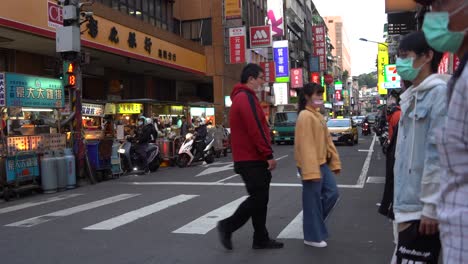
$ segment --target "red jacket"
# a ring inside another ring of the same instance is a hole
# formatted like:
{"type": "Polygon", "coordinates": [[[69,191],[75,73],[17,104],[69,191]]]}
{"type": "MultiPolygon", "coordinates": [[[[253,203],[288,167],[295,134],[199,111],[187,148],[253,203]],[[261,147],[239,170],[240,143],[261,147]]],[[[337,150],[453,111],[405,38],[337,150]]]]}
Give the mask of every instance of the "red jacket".
{"type": "Polygon", "coordinates": [[[392,113],[387,116],[388,126],[388,139],[391,140],[393,136],[393,131],[394,129],[397,125],[400,119],[400,117],[401,111],[399,106],[396,106],[396,110],[392,113]]]}
{"type": "Polygon", "coordinates": [[[271,145],[270,131],[263,111],[256,96],[255,92],[244,84],[238,83],[234,88],[231,94],[232,105],[229,114],[229,118],[231,129],[231,145],[233,158],[234,162],[245,161],[264,161],[273,159],[273,151],[271,145]]]}

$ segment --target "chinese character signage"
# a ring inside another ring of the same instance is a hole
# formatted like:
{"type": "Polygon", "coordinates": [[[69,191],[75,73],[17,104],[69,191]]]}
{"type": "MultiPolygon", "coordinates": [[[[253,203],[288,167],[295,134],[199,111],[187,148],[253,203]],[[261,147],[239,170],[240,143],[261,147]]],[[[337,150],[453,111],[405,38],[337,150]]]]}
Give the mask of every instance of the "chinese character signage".
{"type": "Polygon", "coordinates": [[[284,31],[283,10],[283,0],[268,0],[267,3],[268,10],[267,13],[268,21],[272,28],[272,36],[278,36],[282,37],[284,35],[284,31]]]}
{"type": "Polygon", "coordinates": [[[242,16],[242,0],[224,0],[225,8],[225,19],[229,20],[230,19],[240,19],[242,16]]]}
{"type": "Polygon", "coordinates": [[[50,2],[47,2],[48,16],[48,26],[52,28],[55,28],[63,26],[63,9],[58,4],[50,2]]]}
{"type": "Polygon", "coordinates": [[[239,27],[235,28],[229,28],[229,36],[230,58],[230,64],[245,63],[246,61],[246,56],[245,58],[246,48],[246,31],[245,27],[239,27]]]}
{"type": "Polygon", "coordinates": [[[6,106],[5,105],[5,74],[0,72],[0,107],[6,106]]]}
{"type": "Polygon", "coordinates": [[[340,90],[336,90],[335,93],[335,101],[337,102],[342,100],[341,93],[341,91],[340,90]]]}
{"type": "Polygon", "coordinates": [[[321,25],[322,26],[312,26],[313,40],[313,47],[314,45],[313,55],[318,57],[319,59],[319,71],[326,71],[327,67],[327,63],[326,58],[327,54],[326,43],[326,37],[325,26],[321,25]]]}
{"type": "Polygon", "coordinates": [[[384,75],[385,75],[384,71],[385,71],[384,67],[389,63],[388,48],[387,44],[382,43],[378,43],[378,63],[377,67],[378,77],[378,93],[381,94],[387,94],[387,89],[384,88],[384,84],[385,80],[384,75]]]}
{"type": "Polygon", "coordinates": [[[271,29],[271,25],[267,25],[265,26],[256,26],[250,27],[250,48],[269,47],[271,47],[272,43],[271,29]]]}
{"type": "Polygon", "coordinates": [[[337,91],[341,91],[343,87],[343,85],[341,81],[336,81],[335,84],[335,90],[337,91]]]}
{"type": "Polygon", "coordinates": [[[7,106],[27,107],[60,108],[64,107],[64,90],[62,81],[59,79],[55,79],[32,76],[13,73],[5,73],[5,80],[7,91],[6,102],[7,106]]]}
{"type": "Polygon", "coordinates": [[[274,95],[275,99],[275,105],[283,105],[288,104],[288,84],[286,83],[274,83],[273,86],[274,95]]]}
{"type": "Polygon", "coordinates": [[[315,56],[310,56],[309,60],[310,68],[311,72],[320,72],[320,68],[319,57],[315,56]]]}
{"type": "Polygon", "coordinates": [[[118,104],[117,114],[140,114],[142,111],[142,104],[130,103],[121,103],[123,104],[118,104]]]}
{"type": "Polygon", "coordinates": [[[400,88],[401,77],[398,75],[396,65],[394,64],[384,65],[384,88],[387,89],[391,89],[400,88]]]}
{"type": "Polygon", "coordinates": [[[83,103],[82,106],[82,115],[87,116],[95,116],[100,117],[104,116],[104,107],[103,105],[95,104],[83,103]]]}
{"type": "Polygon", "coordinates": [[[303,86],[303,77],[302,68],[292,68],[291,71],[291,88],[302,88],[303,86]]]}
{"type": "Polygon", "coordinates": [[[24,180],[39,176],[39,167],[38,158],[36,154],[28,154],[24,155],[20,155],[13,157],[7,157],[6,162],[6,178],[7,182],[13,181],[19,177],[24,180]]]}
{"type": "Polygon", "coordinates": [[[281,41],[274,41],[273,44],[273,54],[275,65],[275,71],[276,79],[275,77],[276,82],[289,82],[289,57],[288,42],[287,40],[283,40],[281,41]]]}
{"type": "Polygon", "coordinates": [[[260,62],[260,66],[262,67],[264,74],[264,78],[265,82],[272,83],[276,82],[275,81],[275,65],[273,61],[268,61],[270,62],[260,62]]]}

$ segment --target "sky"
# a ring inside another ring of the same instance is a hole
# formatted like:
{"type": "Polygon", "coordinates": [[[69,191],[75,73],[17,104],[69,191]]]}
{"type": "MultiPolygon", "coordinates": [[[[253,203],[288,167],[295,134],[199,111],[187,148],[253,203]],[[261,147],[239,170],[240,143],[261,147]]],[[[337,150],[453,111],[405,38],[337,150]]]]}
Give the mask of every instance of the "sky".
{"type": "Polygon", "coordinates": [[[343,19],[343,23],[347,33],[350,44],[351,54],[351,76],[357,76],[363,73],[368,73],[376,70],[375,62],[377,54],[378,45],[374,43],[360,41],[359,38],[363,38],[380,42],[384,41],[383,34],[383,29],[387,19],[385,12],[385,0],[312,0],[322,17],[327,16],[341,16],[343,19]]]}

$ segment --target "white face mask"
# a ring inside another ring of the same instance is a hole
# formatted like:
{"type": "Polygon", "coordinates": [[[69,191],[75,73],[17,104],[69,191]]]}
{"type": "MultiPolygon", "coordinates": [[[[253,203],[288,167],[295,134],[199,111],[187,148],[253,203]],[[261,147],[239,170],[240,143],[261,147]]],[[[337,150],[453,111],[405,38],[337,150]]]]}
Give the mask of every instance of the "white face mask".
{"type": "Polygon", "coordinates": [[[313,104],[317,106],[320,106],[324,104],[324,103],[323,99],[319,99],[321,100],[313,100],[313,104]]]}
{"type": "Polygon", "coordinates": [[[138,124],[138,125],[142,126],[140,125],[143,125],[143,121],[139,121],[138,124]]]}

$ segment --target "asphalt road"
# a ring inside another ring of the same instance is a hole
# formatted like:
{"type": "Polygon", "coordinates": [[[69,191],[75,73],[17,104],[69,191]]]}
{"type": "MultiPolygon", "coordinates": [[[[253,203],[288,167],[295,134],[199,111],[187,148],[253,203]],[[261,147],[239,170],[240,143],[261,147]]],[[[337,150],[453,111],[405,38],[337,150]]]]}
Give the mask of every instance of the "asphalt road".
{"type": "Polygon", "coordinates": [[[296,174],[292,145],[274,146],[278,167],[273,173],[267,224],[271,237],[284,241],[286,247],[275,250],[255,250],[251,248],[253,227],[248,223],[233,235],[234,251],[227,251],[219,244],[215,225],[218,220],[230,214],[245,197],[246,191],[239,176],[234,174],[230,155],[209,165],[197,164],[188,168],[162,168],[155,173],[143,176],[127,176],[93,185],[89,185],[69,191],[48,195],[34,195],[8,202],[0,202],[0,253],[3,264],[26,263],[174,263],[254,263],[259,264],[288,263],[389,263],[393,249],[391,223],[375,212],[383,190],[384,162],[378,143],[372,144],[373,137],[360,137],[359,145],[351,146],[338,146],[343,165],[342,173],[337,177],[341,198],[328,220],[330,236],[327,248],[318,249],[303,245],[301,219],[301,186],[296,174]]]}

